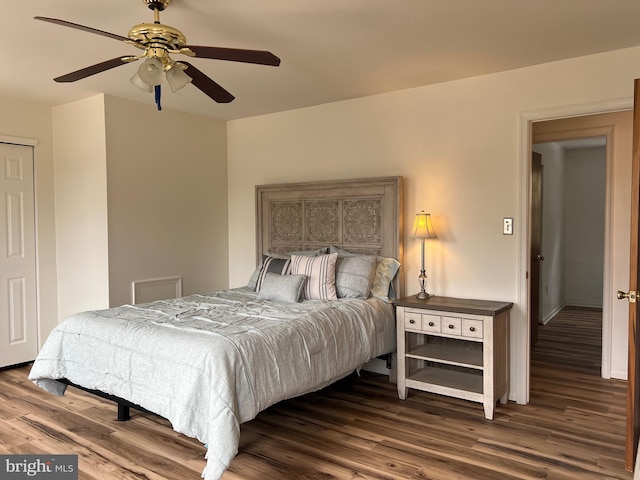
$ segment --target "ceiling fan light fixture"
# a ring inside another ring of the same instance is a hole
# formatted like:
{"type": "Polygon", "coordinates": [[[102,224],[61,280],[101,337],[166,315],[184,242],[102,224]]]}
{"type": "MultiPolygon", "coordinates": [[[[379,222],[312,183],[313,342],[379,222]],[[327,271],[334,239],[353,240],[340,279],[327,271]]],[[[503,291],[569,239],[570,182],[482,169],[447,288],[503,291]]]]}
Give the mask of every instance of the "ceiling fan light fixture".
{"type": "Polygon", "coordinates": [[[217,103],[229,103],[235,99],[233,95],[203,72],[187,62],[176,62],[170,55],[177,54],[206,59],[220,60],[263,65],[280,66],[280,59],[269,51],[205,46],[189,45],[183,33],[177,29],[160,23],[160,12],[165,10],[172,0],[142,0],[145,5],[153,11],[154,19],[153,23],[144,23],[132,26],[127,37],[68,21],[49,17],[35,16],[34,19],[92,33],[116,40],[142,50],[144,54],[133,56],[121,56],[54,78],[56,82],[74,82],[131,62],[144,59],[140,67],[130,80],[132,84],[144,91],[156,93],[156,102],[160,110],[160,94],[163,74],[167,73],[167,78],[173,93],[190,83],[217,103]],[[186,68],[190,69],[185,73],[186,68]]]}
{"type": "Polygon", "coordinates": [[[162,84],[162,77],[164,70],[162,62],[156,58],[149,58],[142,63],[139,68],[137,73],[139,77],[142,81],[150,86],[156,86],[162,84]]]}
{"type": "Polygon", "coordinates": [[[166,77],[172,92],[174,93],[188,84],[192,81],[192,78],[183,71],[183,69],[177,66],[172,66],[166,73],[166,77]]]}
{"type": "Polygon", "coordinates": [[[135,86],[146,92],[152,92],[153,90],[153,86],[148,84],[144,82],[138,73],[138,71],[137,70],[133,77],[131,77],[130,82],[135,86]]]}

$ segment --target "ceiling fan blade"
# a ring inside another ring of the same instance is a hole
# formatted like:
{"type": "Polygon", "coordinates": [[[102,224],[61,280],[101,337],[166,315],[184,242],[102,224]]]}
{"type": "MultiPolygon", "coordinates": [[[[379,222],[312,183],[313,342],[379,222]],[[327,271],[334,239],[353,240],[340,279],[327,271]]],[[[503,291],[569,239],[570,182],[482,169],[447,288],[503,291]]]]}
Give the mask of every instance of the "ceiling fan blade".
{"type": "Polygon", "coordinates": [[[35,15],[34,19],[56,24],[76,29],[82,30],[87,32],[96,34],[117,40],[124,41],[132,41],[127,37],[126,37],[108,32],[85,26],[67,21],[48,17],[36,16],[35,15]]]}
{"type": "Polygon", "coordinates": [[[74,82],[105,71],[130,62],[130,60],[124,61],[122,57],[118,57],[75,71],[70,73],[53,79],[55,81],[61,83],[74,82]]]}
{"type": "Polygon", "coordinates": [[[228,103],[234,100],[235,97],[221,86],[191,64],[186,62],[179,62],[186,65],[188,67],[184,71],[192,80],[192,84],[212,99],[219,103],[228,103]]]}
{"type": "Polygon", "coordinates": [[[277,56],[268,51],[227,48],[206,46],[194,46],[188,45],[186,47],[192,50],[196,55],[196,57],[232,61],[274,66],[279,66],[281,61],[277,56]]]}

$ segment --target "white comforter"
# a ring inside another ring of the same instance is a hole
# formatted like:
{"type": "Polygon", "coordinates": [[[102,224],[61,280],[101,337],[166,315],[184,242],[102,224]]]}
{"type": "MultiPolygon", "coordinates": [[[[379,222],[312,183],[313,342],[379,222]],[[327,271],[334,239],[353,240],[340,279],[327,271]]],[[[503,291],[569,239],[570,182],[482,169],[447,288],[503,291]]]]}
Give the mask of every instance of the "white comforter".
{"type": "Polygon", "coordinates": [[[237,453],[240,423],[253,419],[260,411],[281,400],[319,389],[348,374],[370,359],[395,349],[394,319],[391,306],[377,299],[362,300],[344,299],[329,302],[307,301],[296,304],[256,301],[256,294],[245,287],[205,296],[200,295],[76,314],[59,324],[49,336],[30,372],[29,378],[49,392],[61,396],[67,387],[54,379],[64,378],[87,388],[100,390],[128,400],[168,419],[175,430],[208,444],[207,463],[202,476],[208,480],[218,479],[237,453]]]}

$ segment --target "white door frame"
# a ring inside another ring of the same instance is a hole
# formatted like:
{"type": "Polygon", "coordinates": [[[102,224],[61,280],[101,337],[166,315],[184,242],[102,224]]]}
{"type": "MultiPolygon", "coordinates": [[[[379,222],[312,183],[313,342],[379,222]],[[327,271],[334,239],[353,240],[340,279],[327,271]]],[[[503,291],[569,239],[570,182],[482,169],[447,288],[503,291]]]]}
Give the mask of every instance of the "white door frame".
{"type": "Polygon", "coordinates": [[[26,146],[35,147],[39,142],[35,139],[20,137],[1,135],[0,133],[0,143],[5,143],[26,146]]]}
{"type": "MultiPolygon", "coordinates": [[[[530,394],[530,351],[529,310],[529,287],[528,274],[530,266],[530,227],[531,217],[530,210],[531,188],[530,156],[531,152],[531,126],[533,122],[588,115],[608,113],[633,109],[633,97],[621,99],[567,106],[550,109],[531,111],[521,113],[519,119],[519,168],[520,210],[519,237],[517,274],[518,282],[518,303],[523,309],[523,315],[526,320],[521,328],[514,328],[514,350],[521,353],[515,357],[513,366],[515,374],[511,377],[515,380],[514,389],[514,395],[517,403],[528,403],[530,394]]],[[[604,283],[610,285],[610,280],[605,278],[604,283]]]]}

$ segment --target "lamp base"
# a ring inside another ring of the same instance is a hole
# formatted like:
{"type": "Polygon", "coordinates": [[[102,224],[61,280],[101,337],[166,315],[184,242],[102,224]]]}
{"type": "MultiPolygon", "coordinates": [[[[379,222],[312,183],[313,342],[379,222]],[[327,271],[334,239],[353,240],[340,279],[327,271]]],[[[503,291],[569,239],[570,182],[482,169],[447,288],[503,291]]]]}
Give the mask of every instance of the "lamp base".
{"type": "Polygon", "coordinates": [[[427,299],[431,297],[431,295],[424,291],[419,292],[421,293],[416,294],[416,298],[419,299],[427,299]]]}

